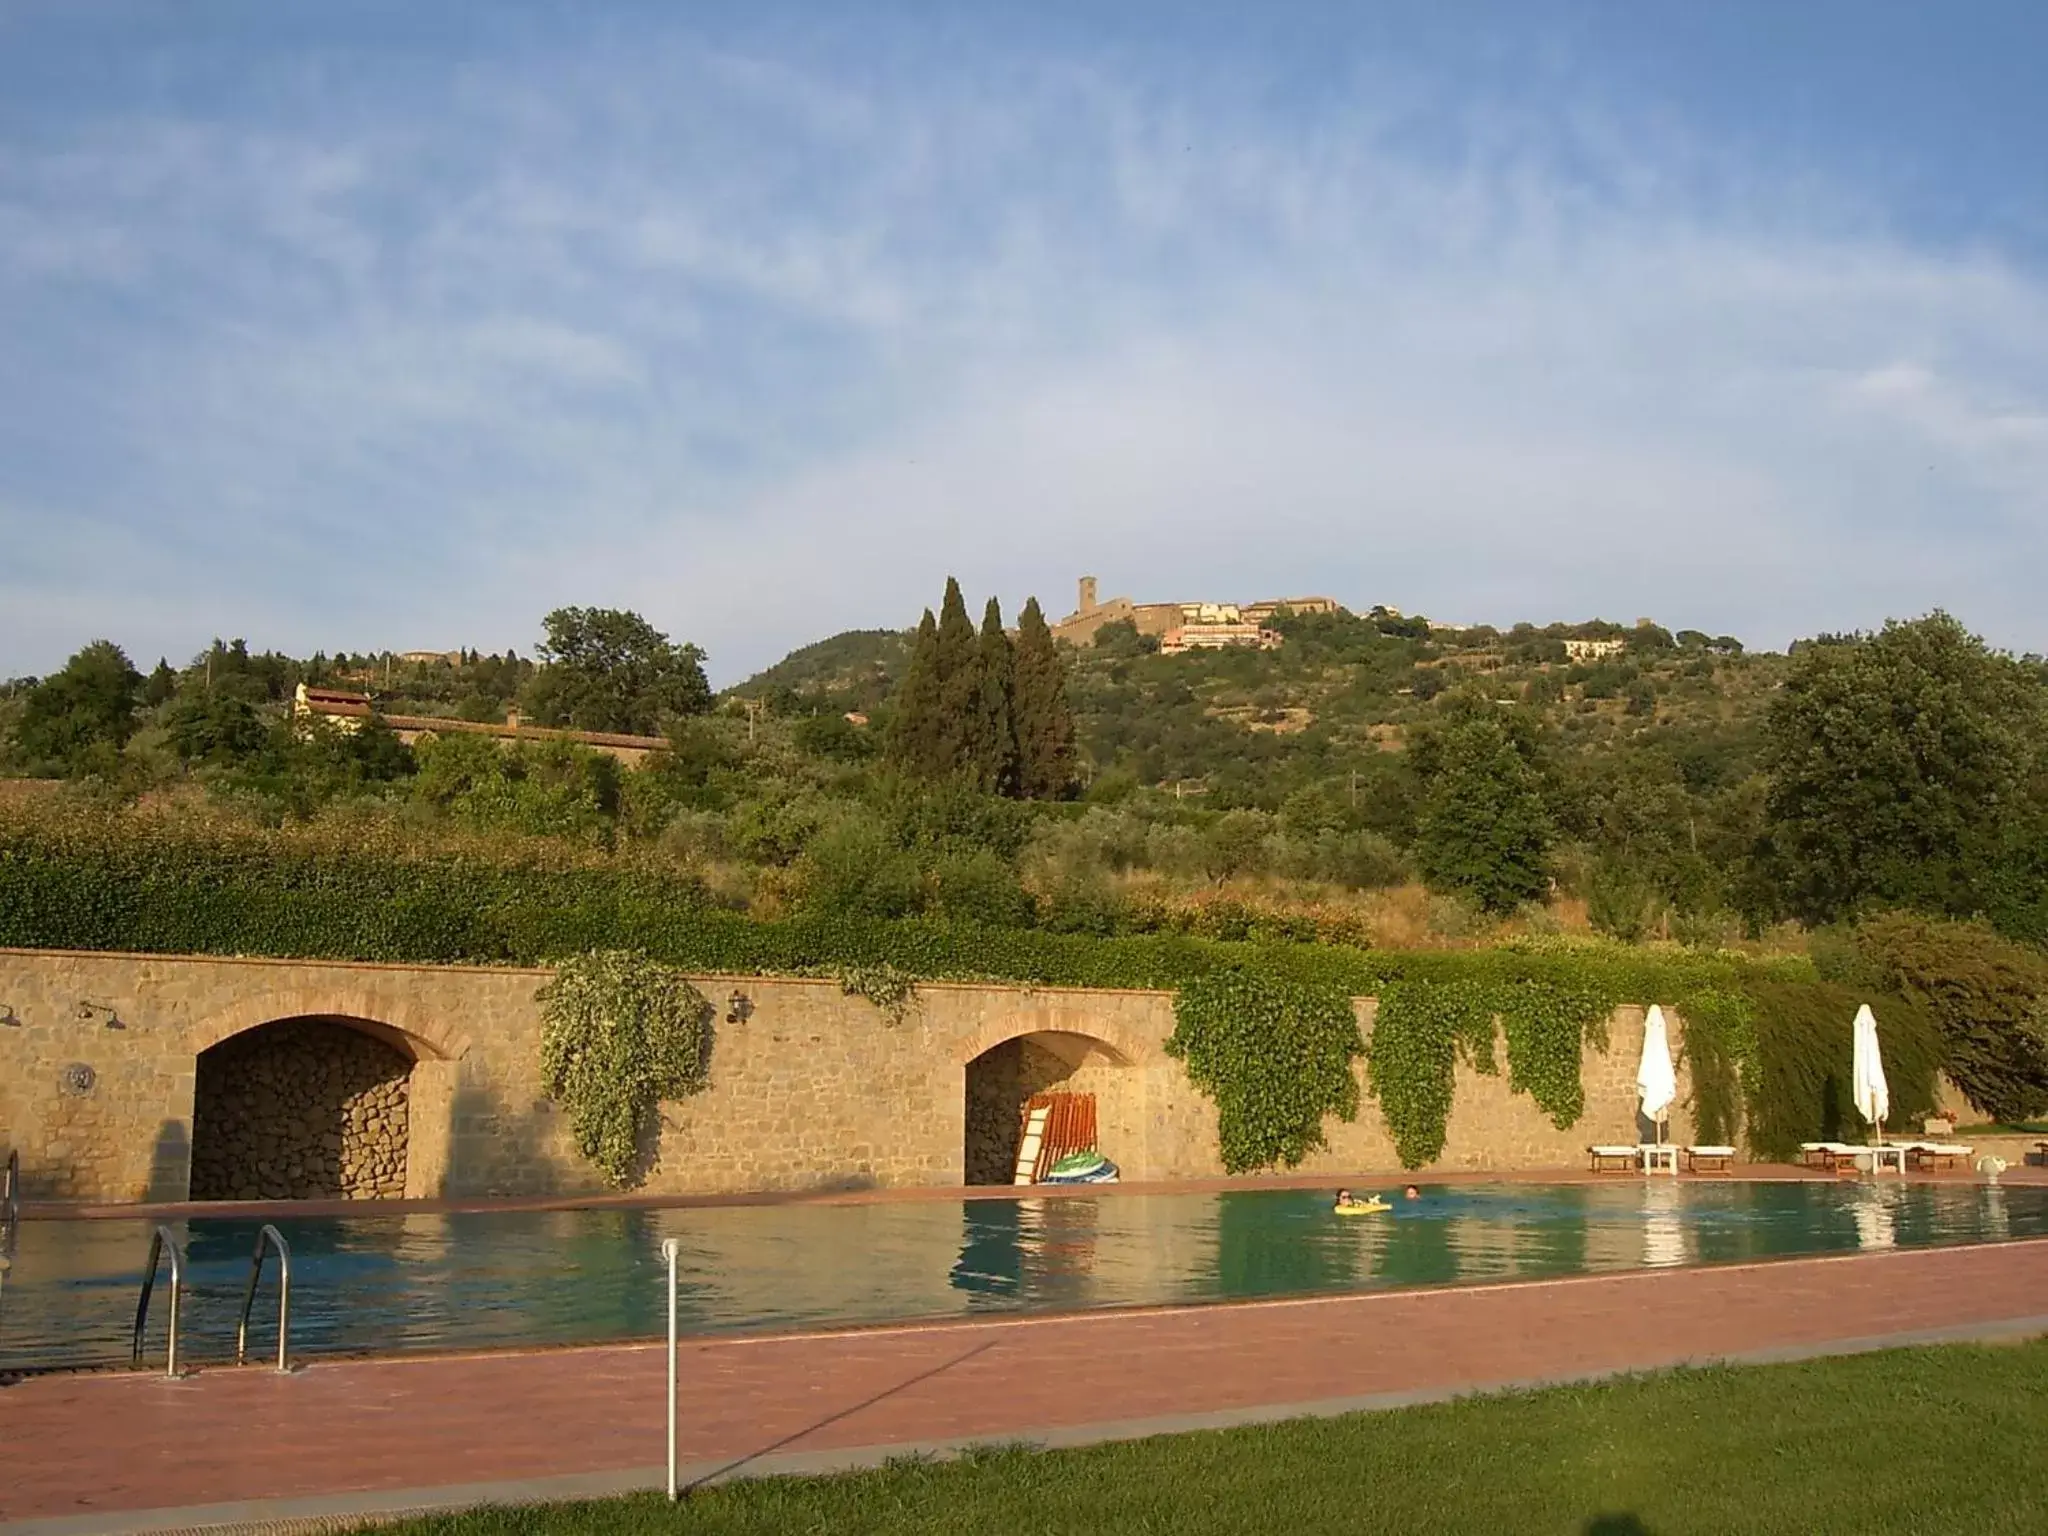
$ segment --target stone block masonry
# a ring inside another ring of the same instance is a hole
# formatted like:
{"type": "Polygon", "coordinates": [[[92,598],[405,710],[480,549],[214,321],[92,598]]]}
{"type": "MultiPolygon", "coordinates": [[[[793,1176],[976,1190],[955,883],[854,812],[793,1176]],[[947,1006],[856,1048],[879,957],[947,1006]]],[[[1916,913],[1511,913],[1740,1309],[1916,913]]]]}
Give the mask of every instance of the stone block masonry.
{"type": "MultiPolygon", "coordinates": [[[[0,1147],[20,1150],[27,1198],[111,1202],[302,1192],[422,1198],[597,1193],[603,1183],[574,1148],[565,1115],[540,1092],[538,988],[549,974],[539,970],[0,950],[0,1025],[0,1147]]],[[[955,1185],[999,1167],[1022,1094],[1052,1088],[1095,1094],[1102,1150],[1134,1181],[1217,1175],[1215,1110],[1162,1048],[1175,1023],[1169,993],[924,982],[901,1024],[827,980],[706,976],[696,981],[720,1015],[707,1089],[662,1109],[646,1154],[645,1191],[682,1194],[955,1185]],[[723,1022],[736,992],[750,1003],[737,1022],[723,1022]]],[[[1642,1036],[1642,1010],[1628,1007],[1609,1020],[1610,1051],[1586,1057],[1584,1118],[1562,1132],[1505,1079],[1459,1068],[1442,1169],[1486,1170],[1577,1165],[1588,1142],[1638,1139],[1632,1078],[1642,1036]]],[[[1304,1167],[1338,1176],[1399,1168],[1376,1104],[1367,1093],[1355,1123],[1325,1122],[1329,1142],[1304,1167]]],[[[1371,1030],[1374,1003],[1359,999],[1361,1027],[1371,1030]]],[[[1682,1112],[1671,1135],[1691,1134],[1682,1112]]]]}
{"type": "Polygon", "coordinates": [[[242,1199],[385,1198],[405,1194],[408,1083],[413,1061],[400,1050],[347,1024],[295,1019],[259,1027],[214,1046],[198,1058],[193,1119],[191,1197],[198,1200],[242,1199]]]}

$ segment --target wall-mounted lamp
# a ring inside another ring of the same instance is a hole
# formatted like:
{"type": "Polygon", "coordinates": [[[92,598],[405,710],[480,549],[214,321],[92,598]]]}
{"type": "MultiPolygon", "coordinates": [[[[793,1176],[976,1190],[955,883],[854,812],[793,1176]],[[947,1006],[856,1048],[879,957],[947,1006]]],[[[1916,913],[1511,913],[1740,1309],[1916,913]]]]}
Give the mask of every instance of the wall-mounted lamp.
{"type": "Polygon", "coordinates": [[[754,1010],[752,1002],[741,992],[735,991],[728,1000],[728,1011],[725,1021],[730,1024],[744,1023],[751,1015],[754,1010]]]}
{"type": "Polygon", "coordinates": [[[11,1004],[0,1003],[0,1027],[22,1027],[22,1022],[16,1014],[11,1004]]]}
{"type": "Polygon", "coordinates": [[[86,1001],[80,1001],[77,1006],[77,1016],[82,1019],[90,1019],[99,1014],[105,1014],[104,1027],[108,1029],[122,1029],[126,1027],[112,1006],[86,1001]]]}

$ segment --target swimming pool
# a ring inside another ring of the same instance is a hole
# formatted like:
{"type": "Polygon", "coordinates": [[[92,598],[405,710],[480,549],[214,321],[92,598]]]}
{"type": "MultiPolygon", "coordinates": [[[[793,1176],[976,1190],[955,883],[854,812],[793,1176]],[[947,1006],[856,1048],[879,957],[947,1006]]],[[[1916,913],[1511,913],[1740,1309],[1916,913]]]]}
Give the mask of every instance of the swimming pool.
{"type": "MultiPolygon", "coordinates": [[[[636,1210],[307,1218],[278,1222],[294,1251],[293,1352],[405,1352],[659,1337],[665,1325],[660,1241],[682,1242],[680,1324],[687,1333],[781,1330],[970,1315],[1257,1298],[2048,1236],[2048,1186],[1997,1187],[1881,1181],[1687,1182],[1633,1179],[1602,1185],[1433,1186],[1383,1216],[1335,1219],[1324,1192],[1265,1191],[636,1210]]],[[[123,1363],[151,1227],[137,1221],[27,1221],[0,1296],[0,1372],[123,1363]]],[[[229,1358],[257,1222],[207,1217],[178,1224],[189,1256],[181,1346],[194,1363],[229,1358]]],[[[251,1355],[275,1348],[274,1260],[252,1323],[251,1355]]],[[[151,1321],[151,1359],[162,1361],[163,1283],[151,1321]]]]}

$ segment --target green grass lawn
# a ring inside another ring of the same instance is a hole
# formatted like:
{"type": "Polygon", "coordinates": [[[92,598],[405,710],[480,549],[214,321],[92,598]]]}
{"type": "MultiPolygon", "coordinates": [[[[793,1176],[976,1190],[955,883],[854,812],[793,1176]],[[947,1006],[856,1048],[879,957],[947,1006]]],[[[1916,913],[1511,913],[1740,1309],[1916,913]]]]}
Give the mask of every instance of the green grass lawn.
{"type": "Polygon", "coordinates": [[[2022,1345],[1915,1349],[1781,1366],[1712,1368],[1396,1411],[1050,1452],[997,1448],[954,1461],[897,1464],[878,1471],[819,1478],[754,1480],[701,1491],[674,1508],[657,1496],[474,1513],[402,1526],[418,1536],[497,1536],[501,1533],[912,1533],[1114,1534],[1269,1532],[1588,1533],[1593,1536],[1759,1533],[2036,1533],[2048,1531],[2048,1339],[2022,1345]]]}

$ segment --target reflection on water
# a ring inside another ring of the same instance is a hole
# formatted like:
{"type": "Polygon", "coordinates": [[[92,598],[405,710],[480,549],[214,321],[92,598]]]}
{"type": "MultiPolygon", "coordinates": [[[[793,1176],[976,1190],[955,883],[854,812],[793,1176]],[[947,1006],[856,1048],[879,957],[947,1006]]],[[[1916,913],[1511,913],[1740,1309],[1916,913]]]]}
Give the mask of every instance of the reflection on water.
{"type": "MultiPolygon", "coordinates": [[[[2048,1189],[1875,1181],[1756,1183],[1625,1179],[1597,1185],[1427,1187],[1423,1199],[1366,1217],[1333,1217],[1326,1192],[1264,1191],[701,1209],[305,1219],[281,1223],[294,1254],[294,1351],[393,1351],[659,1336],[664,1325],[660,1242],[678,1238],[681,1326],[693,1333],[844,1325],[1000,1311],[1065,1309],[1320,1293],[2048,1235],[2048,1189]]],[[[0,1368],[122,1361],[150,1230],[143,1222],[26,1222],[0,1309],[0,1368]]],[[[257,1223],[201,1218],[178,1228],[189,1249],[185,1348],[195,1360],[229,1356],[257,1223]]],[[[257,1306],[253,1351],[268,1349],[275,1317],[274,1271],[257,1306]]],[[[159,1288],[150,1349],[161,1358],[163,1306],[159,1288]]]]}
{"type": "Polygon", "coordinates": [[[1686,1228],[1681,1211],[1681,1197],[1676,1182],[1649,1176],[1643,1182],[1643,1264],[1647,1267],[1674,1267],[1686,1263],[1686,1228]]]}
{"type": "Polygon", "coordinates": [[[1851,1208],[1860,1248],[1865,1250],[1888,1249],[1897,1245],[1897,1229],[1892,1196],[1903,1191],[1900,1186],[1884,1186],[1881,1181],[1859,1187],[1851,1208]]]}

